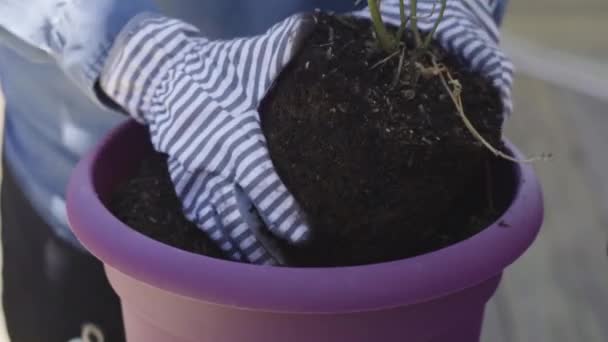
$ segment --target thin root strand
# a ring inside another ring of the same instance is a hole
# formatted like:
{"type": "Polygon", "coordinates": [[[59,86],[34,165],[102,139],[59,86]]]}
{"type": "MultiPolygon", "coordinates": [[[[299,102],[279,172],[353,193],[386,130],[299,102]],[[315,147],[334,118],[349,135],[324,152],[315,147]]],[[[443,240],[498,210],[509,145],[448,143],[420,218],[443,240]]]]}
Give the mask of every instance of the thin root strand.
{"type": "Polygon", "coordinates": [[[371,67],[371,70],[373,70],[382,65],[386,63],[393,58],[400,54],[401,52],[402,51],[398,50],[394,52],[387,57],[381,60],[375,64],[371,67]]]}
{"type": "Polygon", "coordinates": [[[458,113],[469,132],[486,148],[496,156],[515,163],[530,163],[547,160],[551,158],[551,154],[542,154],[539,156],[524,159],[520,159],[510,156],[496,148],[485,139],[474,126],[467,116],[464,111],[464,106],[462,100],[462,86],[458,80],[454,79],[447,68],[443,67],[443,69],[437,64],[435,56],[431,55],[431,59],[433,64],[433,68],[437,70],[437,74],[453,102],[456,108],[458,113]]]}

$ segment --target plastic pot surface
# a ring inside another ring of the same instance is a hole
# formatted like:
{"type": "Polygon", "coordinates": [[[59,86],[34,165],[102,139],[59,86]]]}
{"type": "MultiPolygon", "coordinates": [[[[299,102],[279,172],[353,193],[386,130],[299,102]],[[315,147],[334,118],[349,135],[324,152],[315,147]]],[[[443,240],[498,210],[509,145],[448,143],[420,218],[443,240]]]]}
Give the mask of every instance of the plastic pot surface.
{"type": "MultiPolygon", "coordinates": [[[[152,151],[145,128],[133,122],[127,122],[110,133],[76,168],[70,181],[67,198],[69,222],[76,235],[89,251],[104,263],[112,286],[121,299],[128,342],[287,342],[404,342],[472,342],[479,341],[485,305],[497,288],[503,270],[521,256],[534,240],[542,224],[543,206],[540,186],[531,166],[511,164],[513,201],[497,222],[469,239],[432,253],[397,261],[356,267],[300,269],[256,266],[210,258],[180,250],[151,239],[129,228],[111,214],[105,205],[116,187],[135,173],[141,160],[152,151]]],[[[520,155],[513,146],[508,145],[515,155],[520,155]]]]}

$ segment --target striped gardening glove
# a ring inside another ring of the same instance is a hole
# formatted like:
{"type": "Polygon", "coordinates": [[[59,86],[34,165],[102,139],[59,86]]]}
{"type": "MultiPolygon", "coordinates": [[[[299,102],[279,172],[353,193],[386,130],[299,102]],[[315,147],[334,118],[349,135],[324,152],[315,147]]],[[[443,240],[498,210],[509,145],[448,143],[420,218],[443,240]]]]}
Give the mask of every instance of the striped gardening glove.
{"type": "Polygon", "coordinates": [[[144,14],[134,19],[118,38],[102,73],[100,83],[105,93],[140,122],[149,126],[154,149],[169,155],[170,174],[188,219],[194,222],[215,241],[228,256],[235,260],[259,264],[280,264],[284,263],[276,248],[268,246],[260,223],[252,212],[252,204],[270,232],[274,235],[294,244],[305,242],[310,234],[305,219],[296,202],[278,176],[271,161],[261,129],[257,107],[277,76],[296,51],[300,38],[306,37],[313,24],[312,17],[296,15],[278,24],[261,36],[227,41],[210,41],[202,37],[196,28],[179,21],[155,15],[144,14]]]}
{"type": "MultiPolygon", "coordinates": [[[[514,68],[511,62],[499,47],[500,35],[498,24],[501,20],[505,5],[507,0],[447,0],[447,6],[444,15],[435,32],[434,37],[446,50],[457,57],[473,71],[478,72],[492,82],[495,87],[499,90],[503,104],[505,116],[509,116],[513,111],[512,96],[512,89],[514,68]]],[[[417,0],[417,23],[420,30],[424,32],[431,32],[440,15],[440,2],[436,0],[417,0]]],[[[380,11],[385,22],[398,27],[401,23],[400,6],[400,0],[383,0],[380,5],[380,11]]],[[[356,17],[371,18],[368,8],[354,13],[356,17]]],[[[408,18],[411,14],[409,0],[405,0],[405,13],[408,18]]]]}

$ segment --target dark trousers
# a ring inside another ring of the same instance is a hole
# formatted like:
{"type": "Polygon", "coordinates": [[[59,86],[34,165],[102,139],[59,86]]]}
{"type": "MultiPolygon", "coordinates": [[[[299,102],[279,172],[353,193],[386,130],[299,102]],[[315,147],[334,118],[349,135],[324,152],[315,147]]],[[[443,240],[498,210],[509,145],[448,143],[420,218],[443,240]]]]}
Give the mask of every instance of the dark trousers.
{"type": "Polygon", "coordinates": [[[2,243],[4,266],[2,274],[3,288],[3,303],[9,333],[12,342],[66,342],[70,339],[79,336],[83,324],[90,323],[97,325],[104,333],[106,342],[117,342],[124,341],[121,313],[118,297],[111,289],[100,262],[89,255],[71,246],[54,235],[49,227],[36,213],[15,182],[8,169],[3,167],[4,179],[1,193],[2,243]]]}

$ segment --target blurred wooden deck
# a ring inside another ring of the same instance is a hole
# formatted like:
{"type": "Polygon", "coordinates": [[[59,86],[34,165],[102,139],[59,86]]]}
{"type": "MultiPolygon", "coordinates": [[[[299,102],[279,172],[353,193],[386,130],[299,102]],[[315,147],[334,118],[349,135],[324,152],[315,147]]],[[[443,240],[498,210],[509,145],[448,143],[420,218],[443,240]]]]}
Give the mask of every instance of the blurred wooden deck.
{"type": "Polygon", "coordinates": [[[529,251],[509,269],[497,294],[488,308],[483,342],[603,342],[608,341],[608,258],[606,252],[608,225],[608,178],[605,171],[608,167],[608,116],[606,104],[526,77],[518,77],[515,96],[517,110],[508,124],[508,136],[524,151],[529,153],[550,152],[555,156],[552,161],[537,163],[536,168],[544,188],[546,207],[546,219],[539,238],[529,251]]]}
{"type": "Polygon", "coordinates": [[[606,36],[608,29],[608,0],[534,0],[530,1],[520,0],[510,0],[510,5],[505,24],[504,31],[508,33],[512,33],[521,38],[530,39],[539,44],[577,54],[588,58],[608,60],[608,40],[606,36]]]}
{"type": "MultiPolygon", "coordinates": [[[[567,90],[523,75],[518,75],[515,88],[516,111],[508,123],[507,135],[523,150],[529,153],[552,152],[554,156],[552,161],[535,165],[545,191],[546,219],[539,238],[529,251],[506,272],[503,283],[487,309],[483,338],[483,342],[608,342],[608,258],[607,254],[608,208],[608,101],[567,90]]],[[[538,46],[552,48],[593,61],[593,69],[575,71],[608,80],[608,0],[549,0],[513,1],[505,26],[505,32],[521,39],[526,39],[538,46]]]]}

